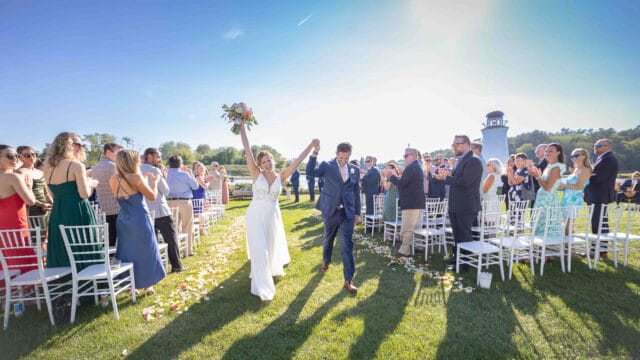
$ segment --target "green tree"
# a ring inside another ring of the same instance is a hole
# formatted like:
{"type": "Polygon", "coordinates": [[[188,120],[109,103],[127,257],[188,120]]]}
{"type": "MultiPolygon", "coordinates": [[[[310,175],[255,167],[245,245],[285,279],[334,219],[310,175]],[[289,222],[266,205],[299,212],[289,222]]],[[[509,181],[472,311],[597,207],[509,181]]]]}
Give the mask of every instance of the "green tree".
{"type": "Polygon", "coordinates": [[[87,147],[86,152],[87,158],[85,163],[88,168],[96,164],[103,155],[103,148],[104,144],[109,143],[114,143],[116,138],[114,135],[103,133],[104,134],[96,133],[92,134],[82,135],[83,140],[87,147]]]}
{"type": "Polygon", "coordinates": [[[184,164],[190,164],[194,162],[196,157],[191,148],[187,143],[170,141],[161,144],[159,148],[160,152],[163,154],[163,158],[167,159],[173,155],[177,155],[181,157],[184,164]]]}

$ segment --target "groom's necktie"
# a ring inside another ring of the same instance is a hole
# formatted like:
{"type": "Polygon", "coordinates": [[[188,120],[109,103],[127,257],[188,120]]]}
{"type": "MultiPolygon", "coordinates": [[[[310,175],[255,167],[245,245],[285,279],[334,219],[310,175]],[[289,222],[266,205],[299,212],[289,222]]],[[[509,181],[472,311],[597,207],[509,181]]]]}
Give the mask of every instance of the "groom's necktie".
{"type": "Polygon", "coordinates": [[[348,178],[347,169],[347,165],[340,167],[340,170],[343,182],[346,182],[348,178]]]}

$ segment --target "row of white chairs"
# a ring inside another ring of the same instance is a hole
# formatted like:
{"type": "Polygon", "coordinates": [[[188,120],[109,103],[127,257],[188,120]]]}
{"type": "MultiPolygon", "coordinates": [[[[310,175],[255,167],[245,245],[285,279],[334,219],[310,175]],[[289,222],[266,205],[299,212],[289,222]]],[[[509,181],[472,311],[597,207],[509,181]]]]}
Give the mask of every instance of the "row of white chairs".
{"type": "Polygon", "coordinates": [[[59,225],[70,262],[70,267],[45,267],[46,257],[45,244],[42,240],[40,228],[26,229],[0,230],[0,258],[4,282],[4,330],[8,328],[10,311],[12,304],[20,303],[24,308],[25,301],[36,301],[39,311],[41,307],[41,301],[45,300],[51,324],[55,325],[52,302],[63,296],[71,295],[71,307],[70,322],[73,323],[80,297],[92,296],[96,305],[100,296],[110,296],[115,318],[119,319],[116,299],[116,295],[128,289],[134,303],[136,299],[133,263],[111,263],[108,242],[108,223],[99,225],[73,226],[59,225]]]}

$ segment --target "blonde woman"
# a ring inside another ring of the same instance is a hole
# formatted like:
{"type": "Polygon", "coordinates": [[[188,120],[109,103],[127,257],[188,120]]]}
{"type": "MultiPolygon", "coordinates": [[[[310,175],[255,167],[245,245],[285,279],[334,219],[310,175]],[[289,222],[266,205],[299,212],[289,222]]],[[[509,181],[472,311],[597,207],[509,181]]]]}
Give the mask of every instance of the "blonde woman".
{"type": "Polygon", "coordinates": [[[157,196],[157,185],[160,178],[150,173],[140,174],[140,158],[138,152],[134,150],[120,150],[116,156],[116,174],[111,177],[109,181],[110,188],[120,207],[116,228],[118,237],[116,258],[124,262],[130,262],[134,264],[135,284],[137,288],[145,288],[145,295],[151,295],[155,293],[153,285],[163,279],[166,275],[157,246],[157,240],[151,223],[151,219],[144,198],[153,201],[157,196]]]}
{"type": "Polygon", "coordinates": [[[500,180],[502,173],[502,164],[498,158],[490,158],[487,162],[487,176],[483,182],[481,196],[482,201],[487,204],[488,208],[487,211],[493,215],[491,219],[487,219],[488,222],[492,222],[494,224],[498,223],[501,209],[502,209],[502,203],[498,202],[497,190],[499,185],[502,185],[500,180]]]}
{"type": "MultiPolygon", "coordinates": [[[[584,192],[584,188],[588,185],[592,170],[590,163],[589,154],[587,151],[581,148],[574,149],[569,157],[572,161],[574,170],[570,176],[559,185],[558,189],[563,190],[563,194],[561,202],[561,206],[565,207],[570,206],[582,206],[584,203],[583,196],[584,192]]],[[[570,212],[568,216],[573,216],[570,212]]]]}
{"type": "MultiPolygon", "coordinates": [[[[208,174],[205,166],[201,162],[195,161],[192,165],[192,172],[195,179],[199,186],[198,188],[192,191],[193,199],[202,199],[203,204],[206,196],[206,189],[208,188],[209,184],[207,180],[208,174]]],[[[198,205],[193,208],[194,213],[202,213],[203,211],[202,207],[198,205]]]]}
{"type": "Polygon", "coordinates": [[[86,157],[83,144],[79,135],[71,132],[64,132],[57,135],[49,147],[47,160],[44,166],[44,177],[54,201],[49,220],[47,254],[47,267],[63,267],[71,265],[60,232],[59,225],[75,226],[96,224],[94,213],[89,203],[88,199],[99,182],[88,178],[83,162],[86,157]]]}

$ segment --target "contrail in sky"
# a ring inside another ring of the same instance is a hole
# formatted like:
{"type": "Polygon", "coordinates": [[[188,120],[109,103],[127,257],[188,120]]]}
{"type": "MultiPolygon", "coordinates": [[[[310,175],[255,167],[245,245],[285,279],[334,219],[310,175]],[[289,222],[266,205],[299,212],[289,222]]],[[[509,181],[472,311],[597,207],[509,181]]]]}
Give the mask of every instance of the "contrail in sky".
{"type": "Polygon", "coordinates": [[[312,14],[310,14],[301,20],[297,25],[298,27],[302,25],[313,16],[313,12],[312,14]]]}

